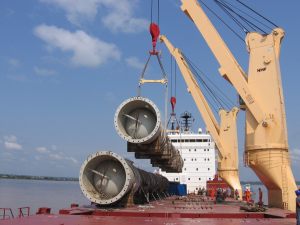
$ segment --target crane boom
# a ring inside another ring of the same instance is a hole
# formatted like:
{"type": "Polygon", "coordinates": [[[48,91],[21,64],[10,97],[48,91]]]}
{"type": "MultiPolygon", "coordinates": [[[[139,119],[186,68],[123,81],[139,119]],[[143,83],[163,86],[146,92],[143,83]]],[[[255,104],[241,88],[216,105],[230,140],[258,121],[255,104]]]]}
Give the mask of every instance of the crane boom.
{"type": "MultiPolygon", "coordinates": [[[[203,118],[206,123],[207,128],[211,134],[215,137],[219,136],[220,128],[218,122],[204,97],[198,84],[191,72],[188,68],[187,62],[185,60],[179,49],[175,48],[174,47],[166,37],[166,36],[162,35],[161,34],[160,39],[166,46],[171,54],[175,59],[182,73],[183,74],[187,74],[183,76],[188,88],[189,94],[190,92],[199,110],[200,111],[203,118]]],[[[223,146],[222,148],[222,143],[218,143],[217,145],[218,147],[220,152],[222,152],[223,146]]],[[[219,142],[219,139],[214,139],[215,143],[219,142]]]]}
{"type": "Polygon", "coordinates": [[[231,111],[227,112],[225,109],[220,109],[219,112],[221,122],[220,126],[214,115],[205,97],[202,92],[200,87],[194,77],[194,75],[190,69],[183,55],[179,49],[174,47],[171,43],[167,38],[168,37],[161,35],[160,39],[166,46],[169,51],[176,61],[178,66],[185,81],[187,85],[189,93],[191,94],[202,117],[207,127],[208,132],[209,131],[213,138],[219,151],[218,173],[234,190],[238,190],[240,196],[242,196],[242,191],[240,182],[239,178],[238,165],[238,148],[237,139],[236,120],[238,111],[239,111],[237,107],[234,107],[231,111]]]}
{"type": "Polygon", "coordinates": [[[200,6],[197,0],[182,0],[182,4],[181,8],[185,13],[194,23],[203,36],[214,55],[221,66],[219,69],[220,74],[227,80],[229,80],[236,88],[241,97],[254,116],[254,117],[258,123],[263,122],[265,118],[260,105],[256,98],[254,97],[252,92],[249,88],[247,82],[247,77],[245,73],[217,31],[203,10],[200,6]]]}
{"type": "Polygon", "coordinates": [[[255,32],[248,32],[245,40],[249,54],[249,70],[247,76],[240,66],[219,34],[201,7],[197,0],[181,0],[182,4],[181,8],[185,13],[194,23],[214,55],[221,66],[219,70],[220,74],[232,84],[246,104],[245,143],[245,162],[256,174],[268,190],[268,197],[269,206],[287,209],[295,212],[295,207],[294,192],[297,188],[290,163],[288,145],[285,108],[282,87],[279,59],[280,54],[281,42],[284,36],[284,30],[280,28],[276,28],[269,34],[262,34],[255,32]]]}

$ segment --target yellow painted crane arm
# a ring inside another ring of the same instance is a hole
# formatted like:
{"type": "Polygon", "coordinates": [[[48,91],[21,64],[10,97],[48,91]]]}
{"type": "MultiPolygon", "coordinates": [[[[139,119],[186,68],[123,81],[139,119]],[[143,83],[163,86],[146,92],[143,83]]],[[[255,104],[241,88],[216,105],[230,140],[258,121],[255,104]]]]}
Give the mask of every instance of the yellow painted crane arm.
{"type": "Polygon", "coordinates": [[[264,122],[265,118],[262,110],[260,105],[255,98],[247,83],[247,77],[245,73],[223,40],[220,35],[211,22],[200,5],[197,0],[181,0],[182,4],[181,8],[185,13],[194,23],[204,38],[220,65],[219,71],[221,75],[233,85],[241,97],[244,101],[247,107],[251,112],[258,123],[264,122]]]}
{"type": "Polygon", "coordinates": [[[171,54],[175,59],[183,77],[188,87],[188,89],[207,127],[207,128],[215,142],[218,150],[218,173],[230,186],[234,190],[238,190],[240,196],[242,196],[242,190],[239,178],[239,173],[238,166],[239,162],[238,157],[238,150],[236,122],[237,114],[239,110],[238,108],[234,107],[229,111],[222,109],[219,110],[220,124],[218,123],[205,97],[202,92],[200,87],[195,79],[193,74],[181,51],[177,48],[175,48],[165,36],[160,36],[160,40],[165,43],[166,46],[171,54]]]}
{"type": "Polygon", "coordinates": [[[219,134],[220,132],[220,128],[218,122],[215,117],[204,96],[195,78],[181,52],[178,48],[174,48],[174,47],[167,38],[167,37],[161,34],[160,39],[166,46],[169,51],[176,61],[179,68],[187,85],[189,93],[191,94],[195,102],[198,109],[202,116],[203,120],[204,120],[208,130],[212,136],[219,150],[222,154],[223,147],[220,138],[219,134]]]}

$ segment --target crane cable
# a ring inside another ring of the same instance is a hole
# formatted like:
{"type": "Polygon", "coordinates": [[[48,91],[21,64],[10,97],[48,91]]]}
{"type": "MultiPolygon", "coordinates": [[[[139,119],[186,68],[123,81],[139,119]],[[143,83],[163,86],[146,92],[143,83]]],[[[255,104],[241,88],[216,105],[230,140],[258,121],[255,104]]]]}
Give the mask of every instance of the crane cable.
{"type": "Polygon", "coordinates": [[[222,10],[228,14],[231,18],[232,19],[241,27],[243,27],[244,32],[246,30],[247,32],[245,33],[249,33],[251,29],[255,31],[260,31],[264,34],[268,33],[263,29],[256,25],[254,23],[247,19],[246,18],[235,11],[223,1],[223,2],[219,0],[215,0],[216,3],[220,6],[222,10]],[[243,25],[243,22],[245,24],[247,25],[243,25]],[[236,15],[237,17],[237,18],[235,17],[236,15]],[[248,26],[248,28],[245,27],[248,26]],[[240,19],[241,21],[238,20],[240,19]]]}
{"type": "Polygon", "coordinates": [[[171,81],[171,89],[170,94],[176,98],[177,92],[177,64],[174,62],[176,62],[173,56],[172,55],[171,53],[170,56],[170,71],[171,77],[170,75],[171,81]]]}
{"type": "MultiPolygon", "coordinates": [[[[213,0],[216,4],[242,31],[246,34],[252,31],[261,32],[264,34],[268,33],[265,31],[271,31],[278,26],[272,21],[256,11],[252,8],[244,3],[240,0],[231,1],[227,0],[213,0]],[[233,3],[236,2],[236,4],[233,3]]],[[[236,36],[244,43],[244,39],[239,33],[239,32],[228,23],[214,10],[203,0],[198,1],[206,8],[224,25],[236,36]]]]}
{"type": "Polygon", "coordinates": [[[232,13],[220,2],[216,0],[214,0],[217,5],[233,20],[237,25],[238,26],[242,29],[245,34],[249,33],[250,31],[245,25],[232,15],[232,13]]]}
{"type": "MultiPolygon", "coordinates": [[[[160,20],[160,0],[157,0],[157,23],[159,26],[160,20]]],[[[153,21],[153,11],[154,5],[153,0],[151,0],[150,15],[150,20],[152,24],[153,21]]]]}
{"type": "Polygon", "coordinates": [[[238,39],[242,41],[243,42],[244,42],[244,38],[240,35],[231,27],[229,26],[231,25],[227,25],[229,24],[224,21],[226,20],[224,20],[213,10],[206,4],[201,0],[199,0],[211,13],[225,25],[232,33],[238,37],[238,39]]]}
{"type": "Polygon", "coordinates": [[[247,8],[254,13],[263,19],[271,24],[275,27],[278,27],[275,23],[270,20],[259,13],[244,3],[243,3],[239,0],[235,0],[242,5],[247,8]]]}
{"type": "Polygon", "coordinates": [[[262,27],[269,28],[267,29],[271,30],[275,27],[279,27],[277,25],[270,20],[260,14],[249,6],[239,0],[234,0],[241,5],[253,14],[254,14],[263,20],[264,22],[261,21],[256,18],[243,10],[240,9],[236,6],[226,0],[214,0],[215,3],[233,20],[238,26],[242,28],[244,32],[249,33],[251,29],[251,31],[262,32],[263,34],[267,34],[266,30],[262,27]],[[241,15],[244,14],[245,16],[241,15]],[[268,23],[269,25],[266,24],[268,23]]]}
{"type": "MultiPolygon", "coordinates": [[[[233,8],[245,15],[252,19],[266,28],[270,30],[274,29],[269,25],[266,25],[268,24],[261,22],[263,21],[260,21],[253,16],[252,16],[248,13],[243,10],[240,9],[236,6],[232,4],[227,1],[223,0],[225,3],[229,5],[233,8]]],[[[272,21],[271,23],[273,24],[272,21]]]]}
{"type": "Polygon", "coordinates": [[[213,81],[209,79],[209,77],[194,64],[188,57],[183,54],[183,56],[186,61],[190,67],[195,77],[200,82],[207,92],[213,102],[220,108],[228,109],[232,108],[235,104],[230,100],[222,90],[215,85],[213,81]]]}

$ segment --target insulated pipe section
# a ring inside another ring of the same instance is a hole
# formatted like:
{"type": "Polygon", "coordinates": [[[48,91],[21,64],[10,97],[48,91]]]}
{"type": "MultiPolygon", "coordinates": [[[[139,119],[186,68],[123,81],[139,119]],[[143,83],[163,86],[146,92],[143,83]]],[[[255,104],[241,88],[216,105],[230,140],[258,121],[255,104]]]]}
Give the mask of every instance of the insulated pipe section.
{"type": "Polygon", "coordinates": [[[161,127],[161,119],[160,112],[156,105],[150,100],[146,98],[140,97],[134,97],[126,100],[119,106],[115,114],[114,122],[116,130],[120,137],[121,137],[128,142],[137,144],[138,143],[145,144],[153,142],[160,135],[161,127]]]}
{"type": "Polygon", "coordinates": [[[160,112],[156,105],[149,99],[142,97],[134,97],[126,100],[119,106],[115,114],[114,122],[116,130],[120,137],[127,141],[127,152],[135,152],[136,158],[150,159],[153,166],[160,167],[163,171],[170,172],[182,172],[183,161],[179,153],[171,143],[165,131],[162,127],[160,112]]]}
{"type": "Polygon", "coordinates": [[[132,203],[136,201],[149,201],[149,194],[158,194],[167,192],[169,183],[165,177],[138,169],[134,167],[132,162],[112,152],[106,151],[101,151],[91,155],[86,159],[81,167],[79,178],[80,187],[83,193],[90,201],[99,205],[111,205],[119,203],[124,204],[132,203]]]}

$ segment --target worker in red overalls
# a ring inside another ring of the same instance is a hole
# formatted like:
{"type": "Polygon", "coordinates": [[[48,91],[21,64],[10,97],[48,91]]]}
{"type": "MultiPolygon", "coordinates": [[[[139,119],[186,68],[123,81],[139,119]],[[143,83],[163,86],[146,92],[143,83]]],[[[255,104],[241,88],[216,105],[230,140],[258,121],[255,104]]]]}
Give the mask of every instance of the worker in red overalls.
{"type": "Polygon", "coordinates": [[[262,192],[261,188],[257,189],[259,190],[259,199],[258,204],[261,208],[263,205],[263,201],[262,200],[263,196],[263,192],[262,192]]]}
{"type": "Polygon", "coordinates": [[[238,190],[236,189],[234,193],[235,195],[235,199],[238,200],[240,198],[238,190]]]}

